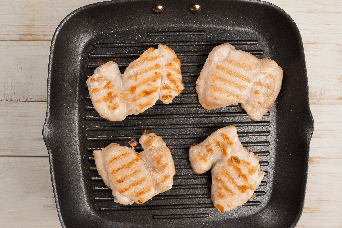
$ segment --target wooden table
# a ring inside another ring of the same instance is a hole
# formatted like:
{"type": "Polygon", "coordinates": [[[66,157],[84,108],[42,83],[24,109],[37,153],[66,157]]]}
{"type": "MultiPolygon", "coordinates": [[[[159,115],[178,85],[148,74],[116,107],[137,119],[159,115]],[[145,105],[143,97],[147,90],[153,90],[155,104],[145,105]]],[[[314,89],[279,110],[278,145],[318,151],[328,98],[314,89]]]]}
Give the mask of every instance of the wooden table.
{"type": "MultiPolygon", "coordinates": [[[[96,0],[24,0],[0,0],[0,227],[60,227],[51,184],[48,155],[42,136],[42,127],[44,122],[46,109],[46,91],[50,43],[54,32],[59,23],[67,14],[81,6],[96,2],[96,0]]],[[[310,91],[310,103],[315,123],[315,129],[311,143],[307,189],[304,210],[297,227],[342,227],[342,90],[342,0],[269,0],[274,4],[286,11],[296,23],[301,33],[304,45],[310,91]]]]}

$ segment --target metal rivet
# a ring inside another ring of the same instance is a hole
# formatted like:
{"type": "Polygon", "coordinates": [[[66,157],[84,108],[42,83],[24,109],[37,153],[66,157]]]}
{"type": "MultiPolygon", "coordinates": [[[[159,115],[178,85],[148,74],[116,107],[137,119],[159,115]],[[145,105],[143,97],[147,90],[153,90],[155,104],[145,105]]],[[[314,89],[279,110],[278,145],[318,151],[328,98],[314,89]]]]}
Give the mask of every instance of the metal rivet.
{"type": "Polygon", "coordinates": [[[152,10],[154,13],[160,14],[164,12],[164,7],[161,5],[157,5],[153,7],[152,10]]]}
{"type": "Polygon", "coordinates": [[[201,6],[197,4],[193,4],[195,5],[191,5],[189,8],[192,13],[197,13],[201,10],[201,6]]]}

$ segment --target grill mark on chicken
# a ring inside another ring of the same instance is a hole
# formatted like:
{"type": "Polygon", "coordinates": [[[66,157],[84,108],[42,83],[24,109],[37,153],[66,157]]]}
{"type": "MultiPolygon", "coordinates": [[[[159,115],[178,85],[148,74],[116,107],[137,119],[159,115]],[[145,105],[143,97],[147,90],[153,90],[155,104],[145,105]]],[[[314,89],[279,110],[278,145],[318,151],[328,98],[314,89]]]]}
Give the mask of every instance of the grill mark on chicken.
{"type": "Polygon", "coordinates": [[[156,60],[160,57],[157,55],[153,56],[142,57],[141,60],[143,62],[147,62],[155,60],[156,60]]]}
{"type": "Polygon", "coordinates": [[[224,199],[225,197],[225,195],[220,191],[215,191],[215,192],[218,198],[219,197],[220,199],[224,199]]]}
{"type": "Polygon", "coordinates": [[[112,88],[111,83],[111,81],[108,81],[102,89],[104,90],[107,89],[111,89],[112,88]]]}
{"type": "MultiPolygon", "coordinates": [[[[135,194],[134,193],[134,197],[139,197],[147,193],[148,191],[149,193],[152,189],[151,185],[150,187],[148,187],[140,191],[135,194]]],[[[141,199],[138,200],[141,204],[144,200],[141,199]]]]}
{"type": "Polygon", "coordinates": [[[122,193],[120,194],[124,193],[133,187],[140,185],[146,180],[146,177],[145,177],[141,178],[141,179],[137,181],[132,183],[132,184],[125,188],[119,191],[119,193],[122,193]]]}
{"type": "Polygon", "coordinates": [[[220,212],[224,212],[224,207],[219,204],[217,204],[216,207],[220,212]]]}
{"type": "Polygon", "coordinates": [[[152,159],[154,163],[158,166],[161,166],[163,164],[161,160],[161,159],[164,157],[160,154],[157,155],[152,158],[152,159]]]}
{"type": "Polygon", "coordinates": [[[166,63],[165,66],[168,67],[174,67],[174,63],[170,62],[168,63],[166,63]]]}
{"type": "Polygon", "coordinates": [[[140,75],[146,74],[147,73],[153,70],[156,70],[161,69],[161,65],[160,64],[156,64],[147,68],[142,69],[137,72],[133,74],[128,77],[127,76],[127,80],[133,80],[137,81],[140,75]]]}
{"type": "Polygon", "coordinates": [[[251,168],[251,163],[247,161],[241,160],[238,158],[234,156],[232,156],[235,162],[243,166],[247,169],[249,174],[252,175],[257,171],[257,167],[253,166],[251,168]]]}
{"type": "Polygon", "coordinates": [[[215,144],[218,146],[221,151],[222,154],[226,157],[228,157],[227,150],[226,152],[226,147],[225,143],[221,143],[220,141],[215,140],[215,144]]]}
{"type": "Polygon", "coordinates": [[[115,161],[119,159],[124,157],[125,156],[129,154],[130,154],[132,153],[125,151],[127,152],[122,153],[118,156],[117,157],[113,157],[108,163],[108,165],[109,165],[115,161]]]}
{"type": "Polygon", "coordinates": [[[248,183],[248,179],[246,174],[244,174],[239,166],[238,166],[240,163],[241,162],[239,158],[235,156],[232,156],[229,160],[228,158],[227,164],[233,167],[233,168],[241,179],[246,183],[248,183]]]}
{"type": "Polygon", "coordinates": [[[224,182],[220,177],[216,177],[216,179],[220,185],[219,189],[222,190],[222,189],[231,197],[233,197],[235,195],[234,192],[233,192],[229,189],[230,188],[226,186],[224,182]]]}
{"type": "Polygon", "coordinates": [[[159,183],[163,183],[167,181],[170,177],[170,175],[166,175],[160,180],[156,182],[159,183]]]}
{"type": "Polygon", "coordinates": [[[149,83],[150,82],[154,82],[159,79],[161,78],[161,73],[157,72],[154,72],[156,73],[152,76],[144,79],[140,82],[139,81],[139,85],[133,86],[132,86],[127,90],[132,94],[134,94],[138,88],[145,84],[149,83]]]}
{"type": "MultiPolygon", "coordinates": [[[[181,65],[181,62],[179,58],[175,57],[170,61],[173,62],[174,62],[178,64],[179,65],[181,65]]],[[[171,51],[173,50],[169,48],[171,51]]],[[[178,69],[178,68],[177,67],[177,69],[178,69]]]]}
{"type": "MultiPolygon", "coordinates": [[[[231,93],[226,91],[221,88],[218,87],[214,85],[212,85],[210,86],[213,91],[226,95],[228,97],[232,97],[236,99],[242,100],[242,97],[236,94],[231,93]]],[[[222,100],[216,97],[213,97],[215,99],[220,100],[222,100]]]]}
{"type": "Polygon", "coordinates": [[[225,67],[221,65],[217,65],[217,67],[216,68],[221,71],[225,73],[240,79],[248,83],[251,83],[251,80],[244,75],[240,73],[233,71],[232,70],[225,67]]]}
{"type": "Polygon", "coordinates": [[[164,156],[160,154],[155,155],[152,159],[153,161],[158,160],[163,158],[164,156]]]}
{"type": "Polygon", "coordinates": [[[145,139],[144,142],[148,148],[152,148],[153,142],[153,137],[149,137],[151,136],[147,137],[146,141],[145,139]]]}
{"type": "Polygon", "coordinates": [[[136,102],[136,101],[149,96],[154,93],[158,92],[159,91],[159,87],[158,86],[156,87],[151,88],[153,89],[147,90],[143,90],[139,93],[141,94],[139,94],[132,99],[132,102],[136,102]]]}
{"type": "Polygon", "coordinates": [[[239,84],[227,78],[222,77],[216,74],[212,74],[211,77],[212,81],[215,82],[220,83],[218,84],[223,84],[227,85],[228,88],[229,86],[237,89],[241,91],[242,91],[248,88],[248,86],[239,84]]]}
{"type": "Polygon", "coordinates": [[[273,88],[270,84],[261,82],[254,82],[254,86],[258,86],[263,87],[270,91],[274,90],[273,89],[273,88]]]}
{"type": "Polygon", "coordinates": [[[113,104],[108,105],[108,109],[111,110],[115,110],[119,108],[120,107],[118,103],[116,101],[115,103],[111,102],[113,104]]]}
{"type": "Polygon", "coordinates": [[[221,135],[222,139],[230,145],[233,145],[233,143],[227,135],[223,133],[221,133],[221,135]]]}
{"type": "Polygon", "coordinates": [[[164,95],[161,97],[163,100],[168,100],[166,101],[172,100],[173,96],[171,95],[164,95]]]}
{"type": "Polygon", "coordinates": [[[199,159],[200,160],[205,163],[209,161],[203,156],[204,155],[200,152],[198,153],[199,159]]]}
{"type": "Polygon", "coordinates": [[[140,56],[138,59],[133,62],[130,66],[132,69],[139,67],[140,65],[146,63],[144,62],[149,62],[155,60],[159,58],[159,56],[153,53],[155,50],[154,48],[150,48],[148,49],[141,55],[140,56]],[[148,55],[153,54],[150,56],[148,55]]]}
{"type": "Polygon", "coordinates": [[[154,170],[155,173],[159,173],[164,171],[168,166],[168,163],[164,164],[163,166],[161,166],[154,170]]]}
{"type": "Polygon", "coordinates": [[[94,88],[92,91],[92,93],[98,93],[100,91],[99,88],[94,88]]]}
{"type": "Polygon", "coordinates": [[[117,179],[116,181],[117,183],[121,183],[125,181],[127,179],[134,176],[136,174],[142,171],[138,169],[137,170],[133,170],[135,171],[122,177],[117,179]]]}
{"type": "Polygon", "coordinates": [[[174,89],[177,93],[177,94],[181,93],[182,90],[180,89],[180,85],[178,84],[182,83],[181,80],[176,77],[173,76],[175,75],[170,72],[168,72],[167,71],[166,76],[169,80],[173,86],[173,91],[174,89]]]}
{"type": "Polygon", "coordinates": [[[114,170],[112,170],[111,174],[114,175],[112,174],[116,173],[121,170],[124,169],[131,167],[133,164],[141,160],[141,159],[138,154],[136,154],[136,158],[135,159],[120,167],[114,170]]]}
{"type": "Polygon", "coordinates": [[[257,171],[257,167],[253,166],[254,167],[249,168],[248,173],[251,175],[255,174],[257,171]]]}
{"type": "Polygon", "coordinates": [[[110,102],[113,104],[108,105],[108,109],[111,110],[115,110],[119,108],[120,107],[118,103],[116,102],[110,102]]]}
{"type": "Polygon", "coordinates": [[[139,108],[137,110],[138,113],[140,111],[147,107],[152,106],[154,103],[154,98],[149,99],[147,102],[140,104],[139,103],[139,108]]]}
{"type": "Polygon", "coordinates": [[[208,154],[212,156],[214,154],[213,149],[210,145],[211,144],[207,144],[206,146],[205,144],[205,148],[208,154]]]}
{"type": "Polygon", "coordinates": [[[164,85],[161,89],[162,90],[170,90],[173,88],[169,85],[168,84],[164,85]]]}
{"type": "Polygon", "coordinates": [[[272,79],[276,76],[272,74],[267,72],[262,72],[260,73],[271,79],[272,79]]]}
{"type": "Polygon", "coordinates": [[[102,76],[100,76],[96,78],[93,76],[92,77],[91,76],[89,80],[92,82],[98,82],[102,80],[103,79],[105,78],[102,76]]]}
{"type": "Polygon", "coordinates": [[[171,66],[173,67],[167,67],[167,72],[172,72],[176,75],[181,75],[182,74],[180,68],[175,66],[171,66]]]}
{"type": "Polygon", "coordinates": [[[242,193],[245,193],[247,189],[253,189],[252,186],[253,185],[248,184],[241,186],[238,185],[234,179],[227,171],[227,170],[224,169],[222,173],[223,176],[227,178],[228,182],[231,183],[234,188],[242,193]]]}
{"type": "Polygon", "coordinates": [[[100,99],[95,101],[96,103],[107,102],[112,102],[114,99],[118,97],[118,94],[114,93],[111,91],[109,91],[106,96],[105,96],[100,99]]]}
{"type": "Polygon", "coordinates": [[[228,59],[226,59],[222,62],[225,62],[240,66],[250,71],[254,70],[253,69],[252,66],[247,64],[247,63],[236,61],[232,59],[226,58],[228,59]]]}

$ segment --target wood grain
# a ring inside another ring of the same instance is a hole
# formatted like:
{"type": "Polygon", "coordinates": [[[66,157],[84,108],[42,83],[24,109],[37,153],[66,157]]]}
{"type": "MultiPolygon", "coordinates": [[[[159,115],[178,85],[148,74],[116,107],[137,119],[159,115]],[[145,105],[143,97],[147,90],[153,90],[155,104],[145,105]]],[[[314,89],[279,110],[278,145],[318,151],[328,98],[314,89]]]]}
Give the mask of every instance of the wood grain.
{"type": "Polygon", "coordinates": [[[0,101],[46,101],[47,81],[50,44],[50,41],[0,41],[0,101]]]}
{"type": "Polygon", "coordinates": [[[53,194],[50,175],[47,175],[50,171],[48,158],[13,157],[0,157],[0,211],[0,227],[61,227],[58,217],[53,194]]]}
{"type": "MultiPolygon", "coordinates": [[[[96,0],[76,0],[72,1],[62,0],[28,0],[24,1],[14,0],[10,1],[0,0],[0,160],[0,227],[60,227],[53,196],[47,151],[42,136],[42,129],[45,117],[46,105],[46,89],[50,43],[55,30],[60,22],[72,11],[82,6],[97,2],[96,0]]],[[[315,122],[315,130],[311,141],[309,167],[306,197],[303,213],[296,227],[342,227],[342,194],[340,190],[342,186],[342,139],[342,38],[342,1],[332,0],[306,0],[302,1],[292,0],[270,0],[271,3],[279,7],[289,14],[299,28],[304,45],[309,87],[310,104],[315,122]]]]}
{"type": "Polygon", "coordinates": [[[34,41],[51,40],[56,29],[60,22],[69,14],[80,7],[97,2],[96,0],[72,0],[74,1],[60,0],[51,1],[43,0],[27,0],[23,1],[19,0],[1,0],[0,3],[0,40],[13,41],[29,41],[36,40],[34,41]]]}
{"type": "MultiPolygon", "coordinates": [[[[15,41],[0,41],[0,65],[1,69],[0,76],[0,101],[46,101],[47,87],[48,66],[50,47],[50,41],[25,41],[21,42],[15,41]]],[[[332,44],[326,44],[316,43],[314,44],[304,43],[307,72],[309,82],[310,94],[310,103],[315,105],[330,104],[342,104],[342,68],[342,45],[332,44]]]]}
{"type": "Polygon", "coordinates": [[[288,0],[270,0],[268,1],[284,10],[288,14],[289,14],[299,29],[304,43],[310,43],[312,44],[317,43],[342,44],[342,40],[340,34],[342,34],[342,25],[336,21],[341,21],[342,16],[341,13],[342,5],[342,1],[334,0],[328,0],[324,1],[318,0],[308,0],[304,1],[288,0]]]}
{"type": "Polygon", "coordinates": [[[46,102],[8,102],[0,101],[0,155],[9,156],[48,156],[48,154],[43,140],[42,133],[43,126],[46,114],[46,102]]]}
{"type": "MultiPolygon", "coordinates": [[[[70,13],[80,7],[97,2],[96,0],[76,0],[72,1],[60,0],[53,1],[31,0],[22,1],[18,0],[7,1],[3,0],[0,3],[0,40],[51,40],[54,32],[59,23],[70,13]]],[[[302,1],[290,0],[270,0],[271,3],[279,7],[289,14],[296,23],[301,32],[304,43],[315,43],[319,42],[334,43],[342,43],[339,35],[342,29],[336,21],[341,20],[341,14],[342,2],[334,0],[319,1],[319,0],[302,1]]]]}
{"type": "MultiPolygon", "coordinates": [[[[342,222],[340,215],[342,206],[342,192],[335,189],[341,189],[342,157],[342,144],[341,140],[342,130],[342,122],[339,120],[342,115],[342,106],[338,105],[311,105],[312,112],[315,120],[315,129],[311,143],[309,166],[306,197],[303,213],[297,227],[338,227],[342,222]],[[322,221],[330,221],[321,226],[317,226],[322,221]]],[[[0,102],[1,106],[1,125],[5,126],[6,132],[2,131],[0,135],[1,155],[7,155],[0,158],[0,177],[3,177],[9,173],[13,173],[12,175],[25,175],[30,176],[32,171],[36,172],[35,176],[41,176],[50,181],[50,174],[48,168],[48,159],[35,157],[37,156],[46,156],[47,152],[42,139],[41,133],[42,125],[44,120],[46,105],[44,102],[0,102]],[[9,166],[1,166],[2,162],[7,164],[11,160],[10,164],[19,163],[7,170],[9,166]],[[17,115],[7,115],[4,110],[11,111],[16,110],[17,115]],[[26,173],[16,169],[23,166],[20,162],[26,165],[26,173]],[[9,145],[4,142],[22,142],[9,145]],[[12,157],[8,158],[7,156],[33,156],[31,157],[12,157]],[[10,138],[16,138],[16,140],[10,140],[10,138]]],[[[12,181],[6,178],[6,189],[13,189],[13,191],[24,191],[26,195],[21,196],[31,198],[30,193],[33,191],[27,191],[21,188],[15,180],[20,177],[11,177],[12,181]]],[[[35,186],[40,186],[40,178],[35,178],[27,177],[31,182],[21,185],[31,188],[35,186]]],[[[52,188],[48,191],[43,191],[39,188],[35,194],[41,195],[44,200],[47,196],[52,193],[52,188]]],[[[12,191],[2,190],[0,193],[4,198],[14,197],[12,191]]],[[[22,221],[28,221],[32,215],[31,212],[27,214],[20,212],[22,221]]],[[[19,209],[13,203],[11,211],[15,211],[19,209]]],[[[37,214],[42,213],[40,207],[36,206],[37,214]]],[[[54,209],[54,203],[52,200],[48,207],[54,209]]],[[[29,205],[24,204],[26,208],[30,208],[29,205]]],[[[37,202],[38,206],[43,202],[37,202]]],[[[19,202],[23,199],[18,198],[19,202]]],[[[0,223],[3,218],[0,217],[0,223]]],[[[1,182],[0,186],[4,186],[1,182]]],[[[33,220],[31,224],[35,224],[33,220]]],[[[0,181],[5,180],[0,178],[0,181]]]]}

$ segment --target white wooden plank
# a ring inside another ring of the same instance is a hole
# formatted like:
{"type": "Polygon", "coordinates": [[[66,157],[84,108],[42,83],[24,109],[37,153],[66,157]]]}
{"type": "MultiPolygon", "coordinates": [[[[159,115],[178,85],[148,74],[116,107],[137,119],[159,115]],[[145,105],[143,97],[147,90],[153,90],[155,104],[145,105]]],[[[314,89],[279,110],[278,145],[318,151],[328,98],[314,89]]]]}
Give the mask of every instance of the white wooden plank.
{"type": "Polygon", "coordinates": [[[341,12],[342,6],[342,1],[334,0],[328,0],[324,1],[320,0],[306,0],[302,1],[292,0],[269,0],[267,1],[279,7],[289,14],[296,24],[299,29],[304,43],[320,43],[341,44],[342,42],[341,38],[342,30],[342,16],[341,12]]]}
{"type": "MultiPolygon", "coordinates": [[[[10,1],[0,0],[0,40],[51,40],[51,39],[56,28],[62,19],[74,10],[82,6],[97,2],[97,0],[76,0],[72,1],[64,0],[49,1],[35,0],[25,0],[27,1],[14,0],[10,1]]],[[[290,15],[297,24],[301,32],[304,42],[309,43],[323,42],[330,43],[342,43],[341,38],[342,28],[341,24],[342,18],[340,11],[342,7],[342,2],[334,0],[320,1],[305,0],[303,1],[289,0],[285,1],[281,0],[268,0],[272,3],[278,6],[290,15]]]]}
{"type": "MultiPolygon", "coordinates": [[[[342,170],[342,159],[341,142],[342,124],[339,120],[342,115],[342,106],[312,105],[311,107],[315,121],[315,129],[311,143],[309,170],[306,198],[303,214],[297,227],[337,227],[342,223],[340,215],[342,204],[341,192],[336,190],[342,186],[342,180],[340,174],[342,170]]],[[[0,203],[0,210],[4,212],[0,216],[0,224],[6,224],[4,220],[19,227],[25,223],[29,227],[36,226],[37,222],[51,226],[59,226],[52,194],[50,176],[47,158],[27,157],[0,157],[0,199],[10,199],[4,204],[0,203]],[[39,190],[35,191],[38,185],[39,190]]],[[[35,138],[40,137],[42,125],[45,113],[45,104],[38,102],[1,102],[1,125],[8,129],[7,132],[1,131],[1,147],[5,141],[13,143],[10,155],[29,155],[36,156],[41,154],[39,147],[44,147],[41,139],[42,144],[38,146],[31,144],[35,138]],[[6,113],[2,110],[21,110],[10,119],[10,112],[6,113]],[[32,148],[28,153],[24,151],[28,148],[32,148]],[[25,141],[17,143],[20,139],[25,141]],[[37,113],[41,117],[35,117],[37,113]],[[22,134],[16,136],[15,133],[22,134]],[[6,125],[9,121],[11,124],[6,125]],[[3,119],[5,115],[7,119],[3,119]]]]}
{"type": "Polygon", "coordinates": [[[98,2],[97,0],[72,0],[74,1],[62,0],[49,1],[39,0],[27,0],[23,1],[19,0],[0,0],[0,40],[18,40],[22,41],[35,40],[51,40],[57,26],[68,14],[80,7],[93,3],[98,2]]]}
{"type": "Polygon", "coordinates": [[[46,101],[48,68],[50,44],[50,42],[42,41],[34,42],[36,41],[26,42],[0,41],[0,101],[46,101]]]}
{"type": "Polygon", "coordinates": [[[53,192],[50,175],[49,158],[12,157],[0,157],[0,221],[1,227],[61,227],[58,217],[53,192]]]}
{"type": "MultiPolygon", "coordinates": [[[[14,41],[0,41],[0,66],[2,70],[0,72],[0,101],[46,101],[48,66],[50,47],[50,41],[24,41],[20,42],[14,41]]],[[[317,43],[313,44],[304,44],[306,62],[310,93],[310,102],[317,105],[324,104],[342,104],[342,68],[342,45],[317,43]]]]}
{"type": "MultiPolygon", "coordinates": [[[[51,186],[48,158],[26,157],[0,157],[0,212],[0,223],[6,227],[60,227],[57,214],[51,186]]],[[[342,221],[340,215],[340,209],[342,206],[341,191],[336,190],[341,188],[341,179],[340,174],[342,171],[341,159],[317,159],[310,162],[309,176],[307,186],[306,198],[302,217],[298,223],[298,227],[339,227],[342,221]]]]}
{"type": "MultiPolygon", "coordinates": [[[[42,136],[42,130],[46,114],[46,102],[0,102],[0,155],[19,156],[47,156],[46,148],[42,136]]],[[[318,157],[324,156],[327,157],[341,158],[342,150],[341,152],[342,144],[341,138],[342,132],[342,123],[340,119],[342,115],[342,106],[336,105],[311,105],[311,108],[315,122],[315,129],[311,145],[312,151],[318,150],[318,151],[329,148],[329,153],[315,154],[310,154],[311,156],[318,157]]]]}
{"type": "Polygon", "coordinates": [[[311,105],[311,110],[313,115],[314,121],[314,130],[312,139],[311,143],[311,147],[310,156],[320,158],[320,157],[329,158],[337,158],[342,159],[342,123],[341,119],[342,115],[342,105],[311,105]]]}
{"type": "Polygon", "coordinates": [[[304,44],[306,63],[309,86],[310,103],[318,105],[323,104],[342,104],[342,60],[342,45],[334,44],[304,44]]]}
{"type": "Polygon", "coordinates": [[[0,155],[13,156],[49,156],[43,140],[42,133],[43,126],[46,114],[46,102],[0,102],[0,155]]]}
{"type": "Polygon", "coordinates": [[[310,151],[309,168],[305,203],[303,213],[297,227],[341,227],[342,221],[341,213],[342,203],[342,192],[336,189],[341,189],[342,185],[342,179],[341,175],[342,169],[342,142],[341,138],[342,132],[342,123],[340,119],[342,115],[342,106],[338,105],[311,105],[311,108],[315,123],[315,128],[310,146],[310,151]]]}
{"type": "Polygon", "coordinates": [[[307,186],[306,197],[302,216],[298,223],[298,227],[341,227],[342,221],[341,213],[342,201],[342,192],[338,190],[341,189],[342,183],[340,172],[342,172],[342,159],[327,159],[324,161],[315,160],[315,162],[310,164],[308,181],[307,182],[307,186]]]}
{"type": "Polygon", "coordinates": [[[298,223],[298,227],[341,227],[342,221],[341,213],[342,203],[342,192],[339,190],[342,186],[342,180],[341,176],[342,168],[342,158],[331,159],[323,158],[311,158],[310,163],[308,176],[306,196],[304,208],[302,216],[298,223]]]}

